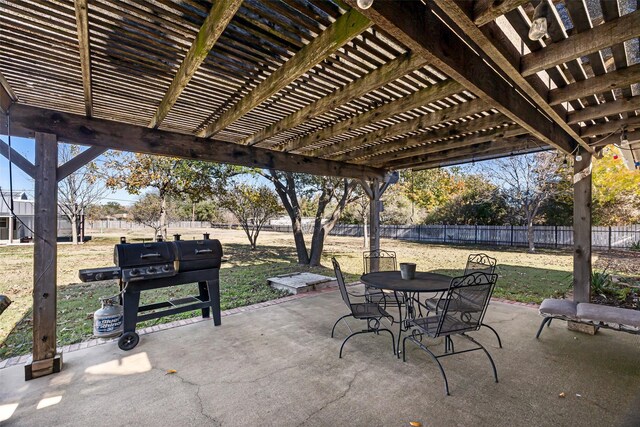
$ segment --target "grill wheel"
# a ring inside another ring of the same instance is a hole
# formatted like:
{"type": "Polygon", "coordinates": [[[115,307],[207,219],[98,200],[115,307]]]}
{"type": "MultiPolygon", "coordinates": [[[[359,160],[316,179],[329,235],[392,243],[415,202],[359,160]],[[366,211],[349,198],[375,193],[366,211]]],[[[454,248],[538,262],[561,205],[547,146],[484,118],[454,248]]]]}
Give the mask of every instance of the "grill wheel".
{"type": "Polygon", "coordinates": [[[121,350],[128,351],[134,348],[139,342],[139,335],[134,332],[126,332],[118,339],[118,345],[121,350]]]}

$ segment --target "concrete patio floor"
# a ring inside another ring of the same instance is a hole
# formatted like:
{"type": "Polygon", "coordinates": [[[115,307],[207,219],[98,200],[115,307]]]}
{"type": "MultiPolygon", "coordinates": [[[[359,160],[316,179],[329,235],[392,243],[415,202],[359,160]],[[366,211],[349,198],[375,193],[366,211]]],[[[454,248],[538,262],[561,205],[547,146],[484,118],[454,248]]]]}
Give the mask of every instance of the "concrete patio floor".
{"type": "MultiPolygon", "coordinates": [[[[214,328],[210,322],[201,322],[142,336],[140,344],[130,352],[122,352],[112,343],[65,354],[63,372],[25,383],[22,365],[0,370],[0,425],[159,426],[215,425],[284,426],[405,426],[416,420],[424,426],[551,426],[580,425],[585,426],[640,425],[640,336],[605,330],[592,337],[568,331],[564,322],[557,321],[536,340],[534,336],[540,320],[535,309],[493,301],[485,319],[501,333],[505,347],[499,350],[492,332],[481,330],[474,334],[489,349],[497,365],[500,382],[494,383],[487,358],[479,351],[443,359],[452,395],[445,396],[439,370],[424,352],[411,345],[407,364],[393,357],[389,336],[359,335],[346,344],[344,359],[338,359],[338,349],[348,329],[340,325],[338,338],[329,338],[331,325],[345,310],[338,292],[331,291],[252,311],[224,317],[222,327],[214,328]]],[[[442,340],[433,347],[441,349],[442,340]]]]}

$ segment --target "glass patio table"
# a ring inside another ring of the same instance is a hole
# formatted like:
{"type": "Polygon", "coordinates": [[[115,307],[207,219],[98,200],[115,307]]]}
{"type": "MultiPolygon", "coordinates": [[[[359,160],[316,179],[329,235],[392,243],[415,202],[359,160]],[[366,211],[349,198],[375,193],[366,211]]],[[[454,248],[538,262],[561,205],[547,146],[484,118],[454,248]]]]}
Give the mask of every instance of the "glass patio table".
{"type": "Polygon", "coordinates": [[[400,344],[402,332],[406,332],[409,328],[410,322],[415,316],[416,309],[414,304],[415,300],[414,295],[418,293],[436,293],[448,291],[452,277],[439,273],[416,271],[414,279],[402,279],[400,271],[381,271],[364,274],[360,278],[361,282],[370,287],[393,292],[397,303],[400,317],[398,337],[397,356],[400,357],[400,344]],[[404,301],[404,319],[403,319],[402,301],[404,301]],[[402,293],[402,298],[398,295],[402,293]]]}

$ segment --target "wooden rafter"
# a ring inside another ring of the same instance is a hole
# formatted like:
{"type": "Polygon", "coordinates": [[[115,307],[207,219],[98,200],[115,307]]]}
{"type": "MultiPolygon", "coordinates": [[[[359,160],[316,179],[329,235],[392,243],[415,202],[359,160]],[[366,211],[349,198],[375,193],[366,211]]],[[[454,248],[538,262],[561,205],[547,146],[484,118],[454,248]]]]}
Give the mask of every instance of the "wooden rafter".
{"type": "Polygon", "coordinates": [[[402,165],[398,165],[398,169],[405,168],[423,169],[461,163],[467,161],[479,161],[504,156],[505,151],[515,154],[520,154],[533,151],[540,151],[550,148],[542,144],[533,137],[524,133],[519,136],[500,138],[495,138],[484,142],[482,137],[477,137],[477,143],[463,148],[454,148],[433,155],[421,162],[414,162],[410,159],[402,165]]]}
{"type": "Polygon", "coordinates": [[[528,76],[569,61],[606,48],[633,38],[640,36],[640,11],[635,11],[620,18],[606,22],[589,30],[581,32],[557,43],[553,43],[541,50],[524,55],[521,59],[521,75],[528,76]]]}
{"type": "Polygon", "coordinates": [[[242,4],[242,0],[219,0],[214,3],[191,46],[186,54],[162,100],[149,124],[149,128],[157,128],[166,117],[178,98],[209,53],[236,13],[238,9],[242,4]]]}
{"type": "Polygon", "coordinates": [[[525,131],[519,125],[505,124],[505,120],[504,116],[498,114],[479,119],[480,124],[473,126],[473,121],[469,122],[469,131],[465,132],[458,129],[449,129],[445,128],[439,129],[431,135],[421,138],[407,139],[407,148],[390,152],[380,152],[365,161],[368,164],[388,164],[391,162],[397,162],[402,163],[409,159],[417,159],[421,156],[429,155],[442,150],[443,145],[449,142],[454,146],[461,144],[464,146],[469,145],[468,141],[473,141],[477,142],[479,137],[483,141],[488,141],[492,139],[504,137],[509,132],[509,136],[518,135],[525,131]],[[491,129],[485,130],[491,126],[491,129]]]}
{"type": "MultiPolygon", "coordinates": [[[[455,0],[432,0],[437,6],[434,10],[464,41],[484,54],[484,59],[494,63],[494,68],[501,71],[501,77],[505,79],[528,98],[538,112],[543,112],[542,117],[537,118],[533,121],[519,122],[523,127],[531,129],[534,135],[545,142],[566,151],[568,147],[574,147],[576,142],[589,151],[593,150],[580,138],[579,134],[564,121],[564,111],[552,108],[547,102],[546,98],[547,88],[538,80],[528,80],[520,74],[517,64],[520,55],[511,43],[507,40],[497,25],[493,22],[478,29],[466,11],[462,9],[455,0]],[[541,125],[541,121],[547,121],[546,116],[552,119],[551,127],[554,135],[546,135],[534,129],[541,125]]],[[[520,99],[519,103],[528,105],[529,101],[520,99]]],[[[494,80],[501,80],[494,73],[494,80]]],[[[511,111],[516,111],[517,106],[513,106],[511,111]]],[[[480,81],[479,76],[471,80],[480,81]]],[[[473,51],[468,54],[473,56],[473,51]]]]}
{"type": "Polygon", "coordinates": [[[586,107],[586,108],[568,113],[567,117],[567,121],[569,124],[573,124],[604,117],[629,112],[636,110],[640,110],[640,96],[636,96],[628,99],[621,99],[611,102],[607,102],[603,104],[586,107]]]}
{"type": "MultiPolygon", "coordinates": [[[[240,146],[229,142],[200,138],[192,135],[163,131],[140,126],[64,113],[17,104],[12,107],[12,135],[33,138],[35,132],[46,132],[56,134],[59,141],[126,151],[231,164],[250,167],[264,168],[321,175],[372,179],[384,176],[384,170],[363,166],[331,161],[292,154],[276,152],[256,147],[240,146]]],[[[0,114],[0,126],[5,125],[5,118],[0,114]]]]}
{"type": "MultiPolygon", "coordinates": [[[[372,7],[363,11],[375,23],[418,54],[426,56],[430,63],[463,85],[476,95],[528,130],[541,140],[566,152],[573,152],[579,136],[568,127],[562,118],[557,118],[563,124],[548,120],[545,114],[539,110],[542,106],[533,105],[512,89],[520,85],[499,77],[490,64],[492,60],[479,57],[467,43],[457,36],[466,32],[458,27],[458,34],[454,33],[450,27],[444,23],[426,6],[420,2],[406,2],[400,7],[391,2],[374,2],[372,7]]],[[[469,20],[475,32],[471,36],[475,37],[478,28],[469,20]]],[[[351,4],[355,4],[355,0],[346,0],[351,4]]],[[[487,43],[491,43],[481,34],[487,43]]],[[[495,69],[501,69],[496,64],[495,69]]],[[[504,59],[500,53],[496,54],[504,59]]]]}
{"type": "Polygon", "coordinates": [[[88,0],[74,0],[75,6],[77,33],[79,47],[80,61],[81,67],[86,117],[93,117],[92,79],[89,30],[88,19],[88,0]]]}
{"type": "Polygon", "coordinates": [[[279,121],[244,139],[241,143],[247,145],[257,144],[279,133],[292,128],[312,118],[325,113],[382,86],[426,65],[426,60],[416,55],[407,52],[367,74],[363,77],[320,99],[293,113],[279,121]]]}
{"type": "Polygon", "coordinates": [[[620,120],[612,120],[605,123],[588,126],[581,128],[581,134],[584,136],[605,135],[611,133],[615,133],[620,131],[625,127],[629,130],[640,128],[640,116],[635,116],[620,120]]]}
{"type": "Polygon", "coordinates": [[[322,61],[338,49],[369,28],[373,24],[356,9],[352,9],[341,16],[330,26],[293,56],[286,63],[271,74],[246,95],[234,106],[222,114],[218,119],[211,123],[198,136],[211,137],[243,116],[294,81],[314,66],[322,61]]]}
{"type": "MultiPolygon", "coordinates": [[[[610,144],[614,144],[619,145],[621,141],[620,140],[620,133],[615,133],[604,138],[596,137],[589,139],[590,144],[591,144],[595,147],[603,147],[610,144]]],[[[627,137],[632,144],[635,141],[640,141],[640,130],[636,131],[628,132],[627,137]]]]}
{"type": "Polygon", "coordinates": [[[597,76],[581,81],[570,84],[563,88],[557,88],[549,91],[549,104],[556,105],[569,101],[604,92],[616,88],[630,85],[640,81],[640,64],[636,64],[601,76],[597,76]]]}
{"type": "Polygon", "coordinates": [[[458,83],[452,80],[447,80],[422,89],[414,93],[361,114],[342,121],[338,122],[333,125],[299,138],[288,141],[281,149],[284,151],[298,151],[349,130],[354,130],[371,123],[383,120],[403,112],[411,110],[445,98],[463,91],[464,87],[458,83]]]}
{"type": "MultiPolygon", "coordinates": [[[[468,102],[459,104],[449,108],[444,108],[418,118],[401,122],[357,137],[351,138],[329,146],[313,150],[307,153],[307,155],[314,156],[327,157],[345,150],[357,148],[365,145],[374,143],[383,139],[412,132],[417,132],[438,124],[458,119],[490,109],[481,99],[476,99],[468,102]]],[[[338,156],[346,161],[352,158],[353,151],[350,151],[343,156],[338,156]]],[[[468,125],[470,122],[463,122],[462,126],[468,125]]],[[[424,134],[429,135],[430,131],[424,134]]],[[[383,146],[387,147],[387,143],[383,146]]]]}
{"type": "Polygon", "coordinates": [[[466,2],[469,3],[473,3],[473,9],[474,23],[478,26],[484,25],[494,20],[498,17],[530,1],[531,0],[476,0],[473,2],[466,2]]]}

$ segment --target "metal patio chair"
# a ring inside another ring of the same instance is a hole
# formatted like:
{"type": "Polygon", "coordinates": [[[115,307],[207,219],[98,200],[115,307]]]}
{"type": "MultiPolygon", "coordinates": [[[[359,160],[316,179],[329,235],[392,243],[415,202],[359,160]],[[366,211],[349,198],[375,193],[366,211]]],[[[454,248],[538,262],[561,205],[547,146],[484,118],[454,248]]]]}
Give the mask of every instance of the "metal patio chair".
{"type": "Polygon", "coordinates": [[[443,299],[444,304],[441,310],[435,315],[415,319],[410,322],[412,329],[411,334],[403,339],[403,361],[406,361],[406,341],[409,340],[413,342],[426,352],[437,363],[445,383],[446,394],[450,396],[447,378],[443,367],[439,360],[442,357],[474,351],[481,350],[487,355],[491,364],[496,383],[498,380],[497,372],[494,361],[488,351],[478,342],[465,333],[475,331],[481,327],[498,275],[476,272],[464,276],[453,278],[448,291],[443,299]],[[422,341],[425,336],[429,338],[445,337],[445,350],[443,354],[435,355],[422,341]],[[474,343],[477,347],[456,351],[455,350],[451,336],[458,335],[474,343]]]}
{"type": "MultiPolygon", "coordinates": [[[[474,272],[480,272],[488,274],[494,274],[497,264],[497,260],[483,253],[473,254],[469,255],[465,268],[464,275],[467,275],[474,272]]],[[[438,312],[442,309],[444,302],[443,300],[444,294],[438,298],[431,298],[426,300],[425,303],[427,309],[438,312]]],[[[502,348],[501,338],[495,329],[489,325],[483,323],[481,326],[488,328],[495,334],[500,348],[502,348]]],[[[456,307],[455,305],[449,308],[454,311],[456,307]]]]}
{"type": "Polygon", "coordinates": [[[353,331],[346,321],[345,323],[351,333],[344,340],[340,348],[339,356],[341,359],[344,346],[349,339],[358,334],[371,333],[378,335],[382,330],[387,332],[391,335],[393,355],[396,354],[394,334],[388,329],[384,328],[380,328],[380,320],[383,318],[393,318],[377,303],[366,302],[360,303],[355,303],[351,302],[351,294],[347,291],[345,282],[338,261],[334,258],[332,258],[333,267],[343,300],[349,309],[349,313],[339,318],[334,324],[331,333],[333,339],[336,325],[345,318],[352,317],[359,320],[365,320],[367,324],[367,328],[359,331],[353,331]]]}
{"type": "MultiPolygon", "coordinates": [[[[363,252],[363,273],[366,274],[372,271],[398,271],[396,252],[378,249],[369,251],[363,252]],[[377,269],[371,270],[372,261],[377,269]]],[[[404,306],[403,296],[394,294],[393,292],[385,292],[379,289],[373,288],[365,285],[365,292],[368,302],[372,302],[384,304],[386,309],[386,304],[390,303],[396,305],[404,306]]]]}

